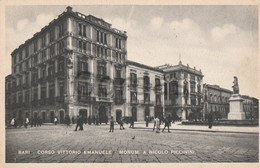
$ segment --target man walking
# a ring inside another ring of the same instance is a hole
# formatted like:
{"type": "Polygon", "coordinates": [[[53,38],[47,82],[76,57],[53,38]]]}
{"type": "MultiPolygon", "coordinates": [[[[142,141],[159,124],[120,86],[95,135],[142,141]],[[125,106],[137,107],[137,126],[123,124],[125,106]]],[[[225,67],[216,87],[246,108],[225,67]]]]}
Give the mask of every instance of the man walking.
{"type": "Polygon", "coordinates": [[[168,132],[170,132],[169,129],[170,124],[171,120],[170,115],[166,118],[165,119],[165,125],[162,131],[163,133],[165,129],[167,126],[168,128],[168,132]]]}
{"type": "Polygon", "coordinates": [[[149,116],[147,114],[145,119],[146,121],[146,127],[148,127],[149,121],[149,116]]]}
{"type": "Polygon", "coordinates": [[[74,131],[78,131],[77,130],[79,126],[79,131],[82,131],[83,129],[83,121],[81,115],[78,115],[77,118],[77,123],[76,127],[74,131]]]}
{"type": "Polygon", "coordinates": [[[210,112],[208,117],[208,121],[209,129],[211,129],[213,124],[213,117],[212,112],[210,112]]]}
{"type": "Polygon", "coordinates": [[[134,118],[132,116],[130,126],[129,128],[134,128],[134,118]]]}
{"type": "Polygon", "coordinates": [[[114,129],[114,122],[113,117],[111,117],[110,124],[110,131],[109,132],[113,131],[112,132],[115,130],[114,129]]]}
{"type": "Polygon", "coordinates": [[[123,121],[121,117],[118,122],[120,125],[120,131],[122,127],[123,130],[124,129],[125,129],[123,126],[123,121]]]}

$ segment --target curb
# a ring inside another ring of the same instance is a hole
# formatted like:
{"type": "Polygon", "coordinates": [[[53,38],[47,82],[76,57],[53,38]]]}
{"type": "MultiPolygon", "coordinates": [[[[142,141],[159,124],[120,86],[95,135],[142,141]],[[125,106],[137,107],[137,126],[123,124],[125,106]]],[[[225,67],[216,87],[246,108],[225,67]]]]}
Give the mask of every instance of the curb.
{"type": "MultiPolygon", "coordinates": [[[[195,131],[202,132],[212,132],[227,133],[235,133],[250,134],[260,134],[257,132],[246,132],[232,131],[225,131],[211,130],[201,130],[187,129],[175,129],[171,128],[170,130],[177,131],[190,131],[197,132],[195,131]]],[[[140,127],[134,127],[134,129],[151,129],[152,131],[152,128],[140,127]]]]}

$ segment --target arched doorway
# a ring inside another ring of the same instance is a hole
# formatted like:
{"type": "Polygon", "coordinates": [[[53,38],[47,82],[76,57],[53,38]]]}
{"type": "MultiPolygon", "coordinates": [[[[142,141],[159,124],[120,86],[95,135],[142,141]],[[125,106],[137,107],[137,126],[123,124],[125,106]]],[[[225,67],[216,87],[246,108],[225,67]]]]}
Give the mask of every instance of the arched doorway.
{"type": "Polygon", "coordinates": [[[85,124],[87,123],[88,112],[87,109],[80,109],[79,111],[79,115],[81,115],[85,124]]]}
{"type": "Polygon", "coordinates": [[[50,114],[50,122],[53,123],[54,123],[54,111],[51,111],[50,114]]]}
{"type": "Polygon", "coordinates": [[[42,112],[42,122],[45,123],[46,121],[46,113],[44,112],[42,112]]]}
{"type": "Polygon", "coordinates": [[[149,107],[145,107],[145,111],[144,120],[146,120],[146,116],[150,117],[150,111],[149,107]]]}
{"type": "Polygon", "coordinates": [[[122,117],[122,110],[116,110],[116,122],[118,122],[122,117]]]}
{"type": "Polygon", "coordinates": [[[64,123],[64,111],[60,111],[59,114],[60,112],[60,118],[59,116],[60,120],[60,123],[64,123]]]}
{"type": "Polygon", "coordinates": [[[132,107],[132,116],[134,119],[134,121],[137,121],[137,108],[136,107],[132,107]]]}
{"type": "Polygon", "coordinates": [[[106,122],[106,116],[107,118],[106,113],[106,107],[104,106],[100,106],[99,111],[99,119],[100,123],[106,122]]]}

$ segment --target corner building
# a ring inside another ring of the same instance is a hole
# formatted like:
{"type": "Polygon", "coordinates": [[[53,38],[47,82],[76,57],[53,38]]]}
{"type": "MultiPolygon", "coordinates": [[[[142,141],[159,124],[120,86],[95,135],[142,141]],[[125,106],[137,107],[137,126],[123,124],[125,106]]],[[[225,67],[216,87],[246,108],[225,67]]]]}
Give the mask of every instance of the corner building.
{"type": "Polygon", "coordinates": [[[125,109],[124,100],[125,102],[125,61],[127,58],[127,36],[125,32],[112,28],[110,24],[101,19],[91,15],[87,15],[72,11],[72,7],[67,7],[66,11],[61,14],[27,41],[12,52],[12,74],[6,77],[6,122],[14,117],[22,122],[27,117],[41,117],[44,122],[53,122],[56,115],[59,122],[63,124],[65,115],[72,117],[81,114],[87,119],[90,116],[98,117],[103,122],[108,118],[112,116],[116,119],[116,114],[122,114],[125,109]]]}
{"type": "Polygon", "coordinates": [[[135,121],[144,121],[147,116],[151,118],[158,117],[164,117],[164,99],[163,95],[164,85],[163,87],[164,80],[164,76],[163,71],[146,65],[131,61],[127,60],[126,65],[126,103],[126,110],[124,116],[133,117],[135,121]]]}
{"type": "Polygon", "coordinates": [[[164,72],[165,77],[164,90],[165,112],[165,116],[169,115],[175,120],[186,120],[190,119],[190,120],[194,119],[196,120],[202,118],[201,113],[202,115],[202,95],[203,77],[204,77],[201,71],[191,67],[183,65],[181,61],[176,65],[170,65],[168,64],[156,67],[164,72]]]}

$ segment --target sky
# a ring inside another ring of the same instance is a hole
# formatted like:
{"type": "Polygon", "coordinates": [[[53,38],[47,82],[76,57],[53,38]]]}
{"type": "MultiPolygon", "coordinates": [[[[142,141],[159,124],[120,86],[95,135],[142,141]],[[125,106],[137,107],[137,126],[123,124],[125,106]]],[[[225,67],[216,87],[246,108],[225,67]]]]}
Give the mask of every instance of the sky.
{"type": "MultiPolygon", "coordinates": [[[[115,6],[117,5],[91,6],[82,6],[72,5],[73,11],[77,11],[86,15],[90,14],[103,19],[117,29],[127,31],[127,59],[151,66],[157,66],[165,64],[170,64],[174,65],[178,64],[181,58],[182,63],[201,70],[204,76],[203,82],[209,84],[215,84],[232,91],[233,77],[237,75],[241,94],[260,98],[258,94],[260,90],[259,79],[258,34],[258,10],[257,6],[238,6],[234,5],[230,6],[175,6],[155,5],[151,6],[133,5],[115,6]]],[[[7,64],[10,64],[10,69],[5,71],[6,75],[11,74],[11,58],[10,53],[34,34],[39,31],[67,8],[64,4],[59,6],[6,6],[6,50],[7,64]]]]}

